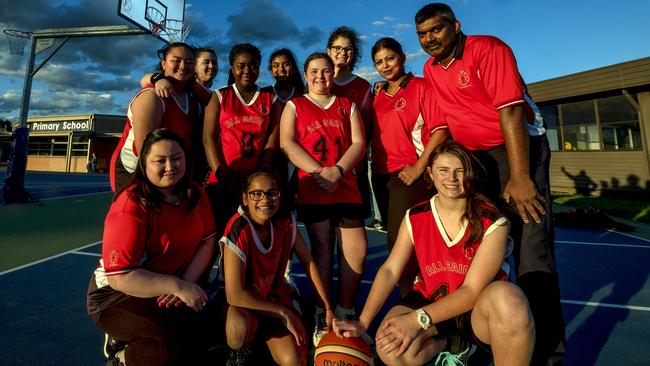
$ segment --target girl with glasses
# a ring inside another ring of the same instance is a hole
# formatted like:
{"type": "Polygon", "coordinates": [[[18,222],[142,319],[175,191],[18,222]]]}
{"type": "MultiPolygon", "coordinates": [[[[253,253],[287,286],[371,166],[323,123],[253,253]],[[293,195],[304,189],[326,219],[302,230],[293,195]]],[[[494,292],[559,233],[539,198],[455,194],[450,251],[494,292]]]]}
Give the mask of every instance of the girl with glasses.
{"type": "MultiPolygon", "coordinates": [[[[364,130],[366,146],[368,146],[372,133],[372,101],[371,86],[368,81],[357,75],[353,74],[354,69],[361,58],[360,39],[356,31],[346,26],[342,26],[335,29],[328,38],[327,53],[334,65],[334,78],[331,92],[335,95],[347,98],[354,102],[359,112],[359,116],[364,130]]],[[[371,217],[372,196],[368,172],[368,160],[364,151],[363,158],[355,168],[358,184],[362,198],[364,219],[371,217]]],[[[379,218],[375,214],[377,227],[381,226],[379,218]]]]}
{"type": "MultiPolygon", "coordinates": [[[[284,271],[291,259],[292,252],[296,254],[315,290],[320,306],[331,311],[329,301],[317,267],[297,227],[295,217],[277,216],[281,196],[278,177],[272,170],[260,168],[247,175],[242,196],[242,204],[229,222],[224,235],[220,242],[224,247],[223,267],[227,300],[226,311],[226,338],[228,346],[232,349],[231,358],[238,358],[256,334],[265,341],[275,362],[281,365],[306,365],[309,339],[301,319],[301,310],[292,296],[291,288],[284,278],[284,271]]],[[[327,325],[331,324],[333,313],[328,310],[327,325]]]]}

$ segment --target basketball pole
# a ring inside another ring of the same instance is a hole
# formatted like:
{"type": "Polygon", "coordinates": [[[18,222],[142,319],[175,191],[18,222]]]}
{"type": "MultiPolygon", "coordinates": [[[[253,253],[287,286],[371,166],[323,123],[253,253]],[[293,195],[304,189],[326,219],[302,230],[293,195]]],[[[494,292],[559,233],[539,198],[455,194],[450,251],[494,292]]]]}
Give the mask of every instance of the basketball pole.
{"type": "Polygon", "coordinates": [[[13,203],[27,203],[33,200],[24,186],[27,160],[27,154],[29,135],[29,130],[27,126],[27,121],[33,77],[55,54],[69,38],[107,36],[118,36],[148,34],[147,30],[131,28],[127,26],[96,26],[92,27],[85,27],[37,30],[33,32],[30,42],[30,50],[26,67],[19,119],[20,126],[12,133],[10,151],[5,180],[5,184],[2,190],[4,204],[13,203]],[[42,38],[66,38],[34,71],[35,54],[37,41],[42,38]]]}

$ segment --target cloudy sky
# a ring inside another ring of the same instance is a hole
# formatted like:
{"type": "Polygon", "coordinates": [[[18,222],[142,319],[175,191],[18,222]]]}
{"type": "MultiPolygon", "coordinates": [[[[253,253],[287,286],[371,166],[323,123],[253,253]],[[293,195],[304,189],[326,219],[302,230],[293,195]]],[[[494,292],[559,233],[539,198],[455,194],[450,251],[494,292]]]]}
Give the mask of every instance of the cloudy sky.
{"type": "MultiPolygon", "coordinates": [[[[542,1],[504,0],[448,0],[467,34],[489,34],[499,36],[514,49],[523,76],[529,83],[621,62],[650,56],[650,22],[646,19],[650,11],[650,0],[621,0],[615,4],[604,0],[546,0],[542,1]]],[[[329,32],[340,24],[356,28],[364,41],[361,61],[356,72],[370,80],[377,78],[368,53],[372,45],[379,37],[392,36],[401,41],[409,57],[408,68],[416,74],[421,74],[422,66],[427,57],[421,50],[414,31],[413,14],[428,1],[350,0],[311,1],[295,0],[186,0],[185,18],[192,23],[189,43],[211,46],[217,50],[221,69],[216,85],[225,85],[227,52],[234,43],[250,42],[259,46],[265,59],[259,85],[272,83],[266,68],[267,57],[275,49],[286,46],[295,51],[300,63],[311,52],[324,49],[329,32]]],[[[137,36],[71,39],[34,77],[29,116],[81,113],[100,113],[123,114],[129,99],[138,89],[137,80],[156,65],[155,52],[163,43],[148,35],[137,36]]],[[[117,15],[118,0],[3,0],[3,10],[0,16],[0,29],[29,30],[103,25],[130,24],[117,15]]],[[[27,56],[10,56],[8,43],[0,39],[0,105],[0,118],[16,119],[18,112],[27,56]]],[[[50,54],[47,50],[37,56],[37,64],[50,54]]]]}

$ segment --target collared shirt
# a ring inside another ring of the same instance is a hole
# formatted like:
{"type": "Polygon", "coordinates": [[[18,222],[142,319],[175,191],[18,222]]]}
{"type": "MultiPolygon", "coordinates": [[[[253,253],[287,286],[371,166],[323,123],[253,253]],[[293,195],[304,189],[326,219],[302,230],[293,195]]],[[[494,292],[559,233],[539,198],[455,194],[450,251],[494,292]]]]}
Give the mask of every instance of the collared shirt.
{"type": "Polygon", "coordinates": [[[432,57],[424,66],[424,77],[431,82],[436,93],[436,97],[447,117],[447,122],[453,138],[471,150],[488,150],[504,144],[500,122],[499,109],[524,104],[530,135],[540,135],[545,132],[542,126],[541,114],[535,112],[534,102],[525,93],[525,85],[518,71],[515,58],[510,47],[496,37],[488,36],[466,36],[461,33],[452,60],[446,65],[442,65],[432,57]]]}
{"type": "Polygon", "coordinates": [[[371,141],[372,171],[379,173],[391,173],[401,170],[407,164],[414,164],[421,155],[431,135],[435,130],[447,128],[445,118],[437,103],[431,85],[425,80],[408,73],[400,83],[399,88],[392,94],[387,93],[388,85],[386,83],[373,102],[373,106],[376,116],[374,120],[374,133],[371,141]]]}

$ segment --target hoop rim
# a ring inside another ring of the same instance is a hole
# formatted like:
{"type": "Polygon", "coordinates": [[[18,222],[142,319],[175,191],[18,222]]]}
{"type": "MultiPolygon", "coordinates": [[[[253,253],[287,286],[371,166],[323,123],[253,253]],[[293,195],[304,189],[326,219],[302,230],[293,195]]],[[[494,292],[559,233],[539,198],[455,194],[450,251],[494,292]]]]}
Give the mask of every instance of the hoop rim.
{"type": "Polygon", "coordinates": [[[191,28],[191,24],[184,20],[175,19],[166,19],[161,22],[161,24],[164,28],[166,33],[172,42],[184,42],[189,34],[191,28]]]}
{"type": "Polygon", "coordinates": [[[33,32],[28,32],[15,29],[4,29],[3,32],[4,33],[9,36],[24,38],[31,38],[33,32]]]}

